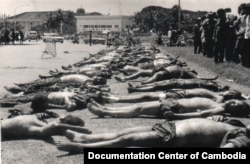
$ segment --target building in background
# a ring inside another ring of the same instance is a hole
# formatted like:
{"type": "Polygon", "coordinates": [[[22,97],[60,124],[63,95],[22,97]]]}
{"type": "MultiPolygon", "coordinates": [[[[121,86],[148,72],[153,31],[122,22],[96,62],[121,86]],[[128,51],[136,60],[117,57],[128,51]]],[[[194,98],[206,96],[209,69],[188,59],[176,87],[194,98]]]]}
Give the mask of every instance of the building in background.
{"type": "Polygon", "coordinates": [[[15,23],[23,27],[22,31],[27,32],[31,30],[32,26],[42,25],[43,24],[48,20],[49,16],[52,11],[44,11],[40,12],[26,12],[10,17],[9,17],[5,20],[7,21],[14,24],[15,23]]]}
{"type": "Polygon", "coordinates": [[[96,32],[109,31],[116,32],[120,32],[126,29],[131,28],[134,24],[134,23],[131,16],[108,16],[100,15],[88,16],[85,15],[81,16],[76,16],[77,22],[77,33],[82,33],[90,31],[96,32]]]}
{"type": "MultiPolygon", "coordinates": [[[[76,21],[77,33],[88,32],[90,31],[97,32],[107,31],[120,32],[127,29],[132,27],[134,24],[132,17],[133,16],[117,16],[103,15],[99,13],[85,13],[85,15],[75,15],[76,21]]],[[[6,21],[14,25],[16,23],[19,27],[23,27],[20,29],[25,32],[29,31],[34,27],[38,25],[42,25],[47,22],[51,14],[55,15],[54,14],[58,12],[56,11],[43,11],[39,12],[26,12],[10,17],[6,18],[1,21],[2,22],[6,21]]],[[[63,11],[66,12],[68,11],[63,11]]]]}

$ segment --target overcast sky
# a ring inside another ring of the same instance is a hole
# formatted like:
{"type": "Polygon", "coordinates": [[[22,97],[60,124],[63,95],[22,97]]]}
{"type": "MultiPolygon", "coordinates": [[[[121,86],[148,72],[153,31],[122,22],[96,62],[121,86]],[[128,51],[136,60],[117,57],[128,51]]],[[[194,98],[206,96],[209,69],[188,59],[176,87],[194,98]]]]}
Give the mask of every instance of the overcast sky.
{"type": "MultiPolygon", "coordinates": [[[[51,11],[60,9],[65,10],[70,10],[76,12],[76,9],[81,7],[85,9],[86,12],[99,12],[103,14],[118,15],[120,14],[125,15],[132,15],[136,12],[141,11],[144,7],[152,5],[165,7],[168,8],[172,8],[174,4],[178,4],[178,0],[0,0],[0,14],[6,14],[12,16],[15,14],[17,14],[28,11],[51,11]]],[[[202,11],[215,11],[219,8],[226,8],[230,7],[236,15],[238,6],[242,3],[247,3],[245,2],[249,0],[180,0],[182,9],[185,9],[195,11],[201,10],[202,11]]]]}

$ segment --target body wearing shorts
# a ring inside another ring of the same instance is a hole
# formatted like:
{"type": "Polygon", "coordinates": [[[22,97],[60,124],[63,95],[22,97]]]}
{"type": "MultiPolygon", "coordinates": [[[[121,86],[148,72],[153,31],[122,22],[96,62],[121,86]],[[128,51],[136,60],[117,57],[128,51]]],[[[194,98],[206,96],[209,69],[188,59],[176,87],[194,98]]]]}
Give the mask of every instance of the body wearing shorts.
{"type": "Polygon", "coordinates": [[[179,104],[177,100],[173,99],[166,99],[164,100],[160,100],[161,104],[160,109],[158,115],[159,118],[164,118],[164,115],[165,113],[170,111],[171,112],[178,113],[179,111],[179,104]]]}
{"type": "Polygon", "coordinates": [[[174,137],[175,139],[176,133],[176,127],[174,122],[169,122],[165,121],[165,122],[155,124],[152,128],[153,131],[156,131],[161,139],[159,142],[159,144],[165,146],[163,145],[168,144],[169,146],[170,142],[168,141],[171,141],[174,137]]]}

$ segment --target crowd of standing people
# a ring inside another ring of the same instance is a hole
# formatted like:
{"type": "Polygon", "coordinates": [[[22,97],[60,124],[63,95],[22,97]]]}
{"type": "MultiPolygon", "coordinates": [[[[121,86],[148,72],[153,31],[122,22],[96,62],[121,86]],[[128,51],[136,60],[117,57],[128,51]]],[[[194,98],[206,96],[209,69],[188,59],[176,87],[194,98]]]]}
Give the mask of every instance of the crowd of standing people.
{"type": "Polygon", "coordinates": [[[217,64],[225,62],[232,62],[237,64],[241,64],[245,67],[250,67],[250,58],[249,54],[250,50],[250,3],[242,3],[238,8],[238,12],[239,16],[233,15],[230,8],[223,9],[221,8],[216,11],[216,13],[209,13],[205,16],[197,18],[197,22],[194,26],[194,53],[196,54],[203,53],[203,55],[209,58],[213,58],[216,65],[217,64]]]}
{"type": "Polygon", "coordinates": [[[4,44],[7,45],[11,43],[11,44],[15,44],[15,41],[19,41],[21,45],[22,43],[23,45],[24,38],[24,34],[21,30],[19,31],[15,31],[14,29],[10,30],[6,29],[2,29],[0,33],[0,44],[4,44]]]}

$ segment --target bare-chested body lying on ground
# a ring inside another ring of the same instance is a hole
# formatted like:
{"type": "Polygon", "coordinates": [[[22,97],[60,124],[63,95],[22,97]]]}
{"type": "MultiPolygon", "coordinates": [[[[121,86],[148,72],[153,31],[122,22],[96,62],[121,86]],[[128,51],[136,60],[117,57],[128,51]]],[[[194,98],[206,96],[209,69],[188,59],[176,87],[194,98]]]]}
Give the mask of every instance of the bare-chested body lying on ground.
{"type": "Polygon", "coordinates": [[[80,74],[85,75],[89,77],[93,77],[97,76],[105,78],[110,78],[112,75],[112,73],[110,69],[106,67],[95,67],[88,66],[84,67],[77,68],[79,67],[73,68],[69,70],[63,71],[58,71],[57,69],[54,71],[50,70],[50,75],[40,75],[38,76],[42,79],[56,77],[60,77],[65,75],[74,74],[80,74]]]}
{"type": "Polygon", "coordinates": [[[119,106],[115,107],[103,106],[93,100],[88,104],[88,108],[90,112],[100,117],[105,117],[105,116],[121,118],[126,118],[142,116],[151,116],[160,118],[179,119],[193,118],[202,117],[206,117],[214,115],[223,114],[229,114],[236,117],[247,117],[250,113],[250,106],[246,102],[239,100],[229,100],[223,103],[218,103],[210,99],[206,98],[194,97],[196,98],[172,99],[165,99],[158,101],[152,101],[148,102],[136,103],[134,105],[126,106],[119,107],[119,106]]]}
{"type": "Polygon", "coordinates": [[[75,83],[84,85],[89,84],[106,84],[106,79],[102,78],[97,76],[91,77],[85,75],[77,74],[69,74],[71,75],[67,75],[57,78],[45,79],[41,79],[31,82],[27,83],[23,83],[15,84],[19,86],[32,85],[47,85],[45,84],[56,82],[66,84],[75,83]]]}
{"type": "Polygon", "coordinates": [[[65,109],[68,111],[73,111],[78,109],[82,109],[86,108],[87,104],[90,100],[92,98],[96,100],[96,101],[100,100],[100,93],[98,92],[96,93],[80,94],[72,92],[52,92],[48,93],[42,93],[35,96],[34,97],[32,100],[31,107],[34,111],[42,111],[48,109],[65,109]]]}
{"type": "Polygon", "coordinates": [[[227,132],[239,128],[239,127],[232,125],[227,123],[217,122],[209,119],[199,118],[192,118],[194,119],[178,120],[180,121],[158,123],[153,126],[146,126],[129,128],[120,130],[115,132],[95,134],[85,135],[87,134],[82,134],[69,130],[66,133],[66,137],[74,142],[69,142],[57,141],[56,144],[58,149],[63,151],[72,152],[82,152],[84,148],[97,148],[106,147],[110,148],[115,147],[206,147],[220,147],[220,143],[227,132]]]}
{"type": "Polygon", "coordinates": [[[141,81],[142,84],[146,84],[151,83],[157,81],[165,80],[175,78],[182,78],[186,79],[193,78],[197,78],[209,80],[214,80],[218,77],[207,78],[203,78],[199,76],[194,72],[191,70],[187,68],[174,65],[173,66],[169,66],[159,69],[161,70],[156,71],[155,69],[151,69],[145,70],[137,68],[138,69],[137,72],[129,76],[125,76],[123,77],[115,76],[116,80],[123,82],[127,80],[132,80],[142,76],[149,76],[151,77],[143,81],[141,81]]]}
{"type": "Polygon", "coordinates": [[[66,75],[61,77],[55,78],[41,79],[35,80],[31,82],[23,83],[15,83],[16,86],[9,87],[5,86],[4,87],[6,90],[12,93],[16,93],[25,92],[28,90],[34,90],[34,88],[38,90],[40,88],[47,87],[51,86],[55,84],[71,84],[90,85],[106,85],[107,80],[104,78],[96,76],[94,77],[90,77],[85,75],[75,74],[69,74],[71,75],[66,75]]]}
{"type": "MultiPolygon", "coordinates": [[[[73,65],[75,67],[80,67],[85,65],[101,63],[107,63],[107,64],[109,63],[116,58],[119,58],[120,57],[119,53],[118,53],[114,51],[112,52],[108,52],[102,55],[103,56],[94,55],[90,55],[90,57],[78,62],[74,64],[73,65]]],[[[62,66],[65,68],[72,68],[72,65],[70,65],[68,66],[62,66]]]]}
{"type": "Polygon", "coordinates": [[[50,137],[54,135],[63,135],[67,129],[89,134],[92,132],[90,130],[84,127],[83,128],[84,123],[83,120],[79,122],[79,117],[75,122],[76,118],[72,118],[75,120],[69,121],[70,120],[65,121],[67,116],[63,118],[60,118],[60,120],[56,120],[55,122],[47,123],[42,120],[36,115],[23,115],[12,118],[1,120],[1,125],[2,140],[7,140],[25,138],[43,138],[50,137]],[[80,125],[78,125],[74,124],[76,123],[80,125]]]}
{"type": "Polygon", "coordinates": [[[218,83],[214,81],[210,81],[197,79],[173,79],[169,80],[166,80],[155,82],[148,84],[141,84],[137,85],[132,83],[128,83],[129,87],[127,88],[129,93],[134,92],[142,92],[155,91],[173,89],[184,89],[203,88],[208,89],[214,91],[224,91],[229,89],[229,86],[222,86],[218,84],[218,83]]]}
{"type": "Polygon", "coordinates": [[[150,101],[159,100],[163,98],[172,98],[177,99],[186,98],[199,97],[203,97],[211,99],[219,103],[231,99],[239,99],[243,100],[248,99],[248,96],[243,95],[240,91],[235,90],[231,90],[218,92],[214,92],[207,89],[201,88],[196,88],[194,89],[183,89],[167,90],[163,92],[156,92],[158,91],[152,92],[147,92],[134,94],[124,95],[114,95],[107,93],[102,93],[102,98],[105,102],[120,103],[128,103],[135,102],[150,101]]]}

